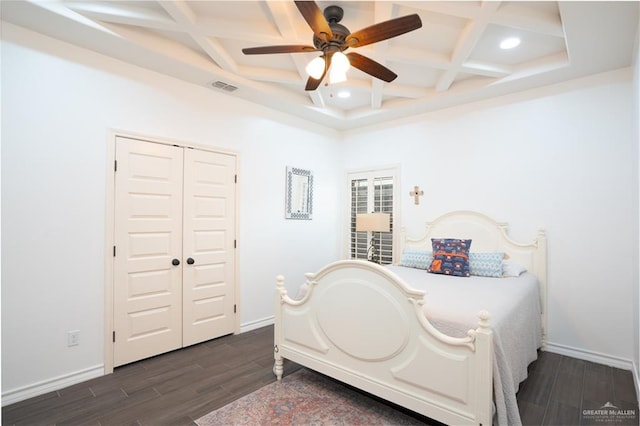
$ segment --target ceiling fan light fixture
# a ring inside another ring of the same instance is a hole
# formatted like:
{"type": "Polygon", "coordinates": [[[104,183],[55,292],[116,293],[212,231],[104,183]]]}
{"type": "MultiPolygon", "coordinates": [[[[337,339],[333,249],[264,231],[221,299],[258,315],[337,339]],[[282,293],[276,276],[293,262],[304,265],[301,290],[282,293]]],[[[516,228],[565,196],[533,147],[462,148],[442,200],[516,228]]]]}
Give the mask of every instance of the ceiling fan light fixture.
{"type": "Polygon", "coordinates": [[[309,63],[306,67],[306,71],[309,76],[317,80],[320,79],[324,72],[325,68],[325,62],[322,57],[318,57],[309,62],[309,63]]]}
{"type": "Polygon", "coordinates": [[[330,6],[321,11],[315,0],[308,1],[295,1],[295,5],[313,32],[313,45],[296,45],[262,46],[241,49],[245,55],[303,53],[315,51],[322,52],[321,59],[312,60],[305,69],[309,77],[305,85],[305,91],[313,91],[317,89],[328,73],[330,82],[337,82],[346,80],[347,70],[352,66],[375,78],[391,83],[398,75],[379,63],[367,57],[354,52],[345,55],[341,52],[349,48],[361,47],[399,36],[422,27],[422,21],[417,13],[384,21],[367,27],[353,33],[343,25],[339,23],[342,19],[344,12],[341,6],[334,5],[330,6]]]}
{"type": "Polygon", "coordinates": [[[332,59],[331,67],[337,71],[335,72],[346,73],[350,67],[350,64],[349,60],[345,54],[341,52],[334,52],[332,59]]]}

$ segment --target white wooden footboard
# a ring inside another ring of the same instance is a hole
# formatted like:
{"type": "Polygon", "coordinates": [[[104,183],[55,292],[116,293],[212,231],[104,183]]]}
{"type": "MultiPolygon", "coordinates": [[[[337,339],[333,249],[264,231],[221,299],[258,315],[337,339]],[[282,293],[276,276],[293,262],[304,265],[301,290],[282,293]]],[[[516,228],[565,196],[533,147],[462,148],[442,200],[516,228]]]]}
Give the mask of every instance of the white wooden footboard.
{"type": "Polygon", "coordinates": [[[489,312],[481,311],[478,327],[470,331],[467,338],[452,338],[441,333],[430,324],[422,311],[424,292],[412,289],[398,277],[383,267],[367,261],[347,260],[332,263],[315,274],[306,274],[309,288],[305,297],[299,302],[288,297],[282,276],[277,277],[275,321],[274,373],[280,380],[283,372],[283,359],[288,359],[436,420],[449,424],[492,424],[492,333],[489,327],[489,312]]]}

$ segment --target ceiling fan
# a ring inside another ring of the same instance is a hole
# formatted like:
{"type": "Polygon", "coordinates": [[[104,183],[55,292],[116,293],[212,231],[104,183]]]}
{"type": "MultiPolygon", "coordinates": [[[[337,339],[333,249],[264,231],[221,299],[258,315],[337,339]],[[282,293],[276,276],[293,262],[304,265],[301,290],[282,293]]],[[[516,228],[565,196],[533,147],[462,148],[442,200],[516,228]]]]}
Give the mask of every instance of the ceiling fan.
{"type": "Polygon", "coordinates": [[[352,33],[344,26],[339,23],[343,17],[343,9],[338,6],[328,6],[323,13],[314,1],[295,1],[294,3],[313,31],[313,46],[303,45],[288,45],[255,47],[242,49],[243,53],[248,55],[255,54],[300,53],[318,51],[323,52],[321,56],[313,60],[310,65],[315,63],[317,71],[313,72],[308,66],[307,70],[310,75],[304,89],[308,91],[316,90],[329,71],[331,80],[334,68],[343,67],[339,72],[345,73],[349,65],[353,66],[370,75],[386,82],[392,82],[397,76],[394,72],[377,62],[355,52],[341,53],[350,48],[360,47],[398,36],[422,27],[421,18],[416,14],[409,15],[381,22],[352,33]],[[339,64],[332,69],[332,61],[339,64]]]}

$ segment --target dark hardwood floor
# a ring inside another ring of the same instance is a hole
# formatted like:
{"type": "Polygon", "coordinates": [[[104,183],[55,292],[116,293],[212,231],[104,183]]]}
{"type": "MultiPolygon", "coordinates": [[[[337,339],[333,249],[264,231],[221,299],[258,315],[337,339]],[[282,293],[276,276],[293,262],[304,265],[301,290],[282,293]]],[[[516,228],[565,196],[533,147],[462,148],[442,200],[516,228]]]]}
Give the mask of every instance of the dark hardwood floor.
{"type": "MultiPolygon", "coordinates": [[[[228,336],[117,368],[114,374],[98,378],[10,405],[2,408],[2,425],[193,425],[196,419],[275,380],[272,370],[273,327],[269,326],[239,335],[228,336]]],[[[522,384],[517,397],[524,425],[549,425],[608,424],[588,410],[598,410],[608,402],[621,409],[634,410],[634,417],[628,415],[615,419],[617,424],[638,424],[638,407],[632,376],[630,372],[542,351],[538,360],[531,365],[529,378],[522,384]]],[[[285,374],[289,374],[301,367],[292,363],[285,363],[285,374]]],[[[415,417],[428,423],[428,419],[415,415],[415,417]]]]}

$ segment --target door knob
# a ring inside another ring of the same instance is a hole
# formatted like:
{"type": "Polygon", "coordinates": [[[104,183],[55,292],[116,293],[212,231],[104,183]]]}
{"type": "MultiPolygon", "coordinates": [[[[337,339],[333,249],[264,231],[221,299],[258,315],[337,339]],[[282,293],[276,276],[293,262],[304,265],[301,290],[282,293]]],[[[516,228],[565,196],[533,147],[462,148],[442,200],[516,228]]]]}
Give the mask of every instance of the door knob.
{"type": "Polygon", "coordinates": [[[181,263],[180,262],[179,259],[174,258],[172,261],[172,265],[177,266],[181,263]]]}
{"type": "Polygon", "coordinates": [[[189,257],[187,260],[187,264],[191,265],[195,263],[195,260],[193,258],[189,257]]]}

